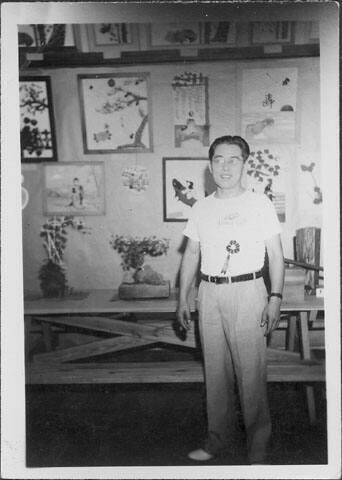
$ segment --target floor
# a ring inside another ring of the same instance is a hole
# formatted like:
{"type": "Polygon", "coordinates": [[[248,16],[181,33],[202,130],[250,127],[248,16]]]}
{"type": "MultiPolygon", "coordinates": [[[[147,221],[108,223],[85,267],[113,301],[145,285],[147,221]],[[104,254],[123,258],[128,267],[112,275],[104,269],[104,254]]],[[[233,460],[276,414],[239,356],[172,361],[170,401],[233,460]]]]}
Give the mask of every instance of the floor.
{"type": "MultiPolygon", "coordinates": [[[[121,385],[35,385],[27,386],[26,398],[27,410],[27,467],[107,466],[162,466],[195,465],[186,456],[187,452],[198,447],[205,434],[206,425],[205,410],[205,393],[203,384],[153,384],[121,385]]],[[[321,383],[314,384],[318,419],[316,426],[310,426],[306,407],[304,386],[300,384],[268,383],[273,432],[269,463],[283,465],[310,464],[326,464],[327,458],[326,410],[325,385],[321,383]]],[[[241,434],[230,456],[209,461],[208,465],[247,465],[242,423],[241,434]]]]}

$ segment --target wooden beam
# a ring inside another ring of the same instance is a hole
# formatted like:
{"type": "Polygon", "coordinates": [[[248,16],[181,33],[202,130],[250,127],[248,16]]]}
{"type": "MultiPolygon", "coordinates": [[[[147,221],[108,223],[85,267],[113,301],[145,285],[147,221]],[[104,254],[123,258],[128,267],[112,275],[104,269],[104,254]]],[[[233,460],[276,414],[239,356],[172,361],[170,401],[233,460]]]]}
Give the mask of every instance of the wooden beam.
{"type": "Polygon", "coordinates": [[[177,337],[168,324],[162,326],[154,327],[112,319],[96,316],[88,317],[84,316],[48,317],[37,317],[40,321],[58,324],[61,325],[72,326],[95,331],[101,331],[114,334],[118,334],[142,338],[156,342],[160,342],[183,346],[192,348],[196,348],[195,340],[193,335],[189,335],[184,341],[177,337]]]}
{"type": "Polygon", "coordinates": [[[34,362],[50,362],[48,363],[57,362],[63,362],[100,355],[111,352],[115,352],[143,346],[153,343],[153,341],[129,337],[121,337],[109,338],[84,344],[61,349],[42,354],[38,354],[34,356],[34,362]]]}
{"type": "MultiPolygon", "coordinates": [[[[42,365],[32,364],[27,368],[26,379],[27,384],[81,384],[104,383],[195,383],[204,382],[202,363],[194,361],[179,361],[175,362],[149,362],[107,363],[42,365]]],[[[324,364],[314,363],[308,365],[300,363],[276,364],[270,363],[268,367],[268,382],[310,382],[325,381],[325,369],[324,364]]]]}

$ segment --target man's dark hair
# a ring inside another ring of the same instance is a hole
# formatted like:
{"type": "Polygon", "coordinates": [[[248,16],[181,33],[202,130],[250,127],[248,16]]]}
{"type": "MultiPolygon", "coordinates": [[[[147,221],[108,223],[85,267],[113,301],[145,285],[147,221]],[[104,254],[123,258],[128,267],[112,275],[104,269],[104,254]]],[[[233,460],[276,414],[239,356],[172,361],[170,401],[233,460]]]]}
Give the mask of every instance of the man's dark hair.
{"type": "Polygon", "coordinates": [[[221,144],[230,144],[239,146],[241,150],[244,162],[245,161],[246,161],[250,153],[250,149],[248,144],[242,137],[238,136],[234,136],[226,135],[227,136],[222,136],[215,139],[210,146],[209,151],[209,158],[211,162],[214,155],[216,147],[221,144]]]}

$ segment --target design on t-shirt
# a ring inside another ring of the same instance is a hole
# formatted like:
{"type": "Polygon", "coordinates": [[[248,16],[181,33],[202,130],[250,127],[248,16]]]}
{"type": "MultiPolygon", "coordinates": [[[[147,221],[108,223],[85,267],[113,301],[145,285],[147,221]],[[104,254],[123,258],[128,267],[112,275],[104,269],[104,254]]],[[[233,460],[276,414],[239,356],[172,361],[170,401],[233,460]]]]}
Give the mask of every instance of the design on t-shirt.
{"type": "Polygon", "coordinates": [[[227,226],[240,225],[244,224],[246,220],[245,219],[239,212],[233,212],[231,213],[227,213],[219,217],[218,222],[219,226],[227,226]]]}
{"type": "Polygon", "coordinates": [[[228,253],[227,257],[221,271],[222,274],[226,274],[228,267],[230,256],[230,255],[241,252],[240,251],[240,244],[235,240],[231,240],[226,247],[226,249],[228,253]]]}

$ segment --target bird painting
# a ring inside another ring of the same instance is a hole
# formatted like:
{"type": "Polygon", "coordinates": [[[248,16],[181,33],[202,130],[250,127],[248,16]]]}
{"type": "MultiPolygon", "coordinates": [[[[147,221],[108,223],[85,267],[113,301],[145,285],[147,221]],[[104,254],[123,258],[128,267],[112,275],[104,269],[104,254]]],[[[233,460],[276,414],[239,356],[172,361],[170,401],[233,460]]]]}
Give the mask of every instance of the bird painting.
{"type": "Polygon", "coordinates": [[[193,196],[194,183],[191,181],[187,180],[186,182],[187,186],[185,186],[179,181],[175,178],[173,178],[172,181],[172,185],[175,192],[175,197],[180,201],[186,205],[192,207],[194,203],[196,203],[197,199],[193,196]]]}

